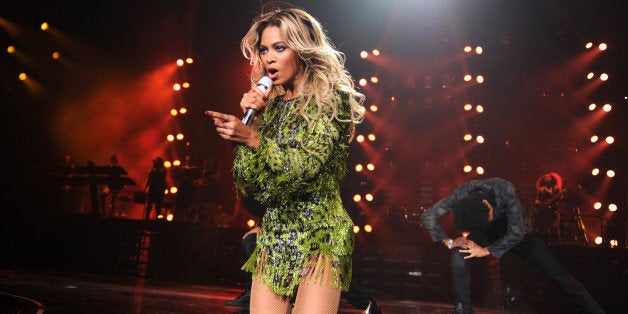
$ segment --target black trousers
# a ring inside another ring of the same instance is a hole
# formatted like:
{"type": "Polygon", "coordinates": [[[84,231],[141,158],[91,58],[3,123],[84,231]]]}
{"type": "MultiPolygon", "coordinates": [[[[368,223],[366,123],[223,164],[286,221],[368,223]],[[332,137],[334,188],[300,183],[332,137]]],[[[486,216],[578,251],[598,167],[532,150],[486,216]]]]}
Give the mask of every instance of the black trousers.
{"type": "MultiPolygon", "coordinates": [[[[509,251],[529,263],[558,285],[572,300],[590,313],[606,313],[593,298],[583,285],[577,281],[563,269],[547,246],[530,232],[526,237],[509,251]]],[[[473,313],[470,301],[470,278],[469,263],[471,259],[464,260],[465,253],[460,253],[458,248],[454,248],[452,252],[451,267],[452,273],[455,308],[455,313],[473,313]]]]}

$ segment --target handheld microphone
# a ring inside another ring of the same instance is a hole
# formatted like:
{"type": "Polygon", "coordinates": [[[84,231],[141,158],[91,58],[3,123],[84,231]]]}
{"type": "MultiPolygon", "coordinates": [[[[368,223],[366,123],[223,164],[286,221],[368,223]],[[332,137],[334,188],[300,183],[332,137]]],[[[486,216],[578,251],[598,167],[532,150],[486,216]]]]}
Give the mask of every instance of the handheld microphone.
{"type": "MultiPolygon", "coordinates": [[[[272,87],[273,80],[268,77],[268,76],[264,76],[259,79],[257,86],[262,92],[266,92],[268,89],[272,87]]],[[[255,116],[256,112],[256,110],[249,108],[248,107],[242,120],[243,124],[247,125],[252,121],[255,116]]]]}

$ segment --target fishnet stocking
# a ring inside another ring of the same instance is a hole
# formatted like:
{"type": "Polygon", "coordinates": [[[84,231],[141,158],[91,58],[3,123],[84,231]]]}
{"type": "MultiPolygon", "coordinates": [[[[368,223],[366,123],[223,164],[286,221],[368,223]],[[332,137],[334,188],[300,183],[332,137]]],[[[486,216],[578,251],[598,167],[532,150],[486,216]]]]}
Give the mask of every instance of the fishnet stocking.
{"type": "Polygon", "coordinates": [[[291,305],[290,299],[281,296],[274,293],[268,286],[263,284],[258,278],[254,278],[252,282],[250,305],[250,314],[267,314],[290,313],[291,305]]]}
{"type": "Polygon", "coordinates": [[[293,311],[291,313],[300,314],[310,313],[323,314],[334,314],[338,313],[341,291],[340,287],[333,287],[334,275],[328,259],[319,257],[316,265],[314,271],[311,271],[304,281],[299,285],[293,311]],[[321,277],[317,277],[316,273],[322,270],[321,277]]]}

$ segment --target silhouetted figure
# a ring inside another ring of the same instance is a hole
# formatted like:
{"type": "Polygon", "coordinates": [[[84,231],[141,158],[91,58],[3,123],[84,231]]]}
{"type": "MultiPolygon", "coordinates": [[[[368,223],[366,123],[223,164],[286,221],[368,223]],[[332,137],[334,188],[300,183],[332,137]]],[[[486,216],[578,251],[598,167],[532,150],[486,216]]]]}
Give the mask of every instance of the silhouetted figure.
{"type": "Polygon", "coordinates": [[[186,156],[184,163],[179,167],[176,168],[174,173],[176,182],[177,182],[178,192],[176,196],[175,205],[176,214],[175,219],[187,222],[195,222],[195,216],[191,207],[193,203],[197,186],[197,181],[201,174],[198,166],[194,165],[190,156],[186,156]]]}
{"type": "Polygon", "coordinates": [[[166,182],[166,176],[167,172],[164,164],[164,160],[160,157],[156,157],[153,161],[153,165],[148,174],[148,178],[144,189],[147,194],[146,203],[146,214],[145,219],[150,221],[150,215],[154,206],[155,212],[155,217],[157,217],[162,213],[162,209],[165,193],[167,187],[166,182]]]}
{"type": "Polygon", "coordinates": [[[107,181],[102,189],[100,197],[100,212],[103,217],[115,217],[115,203],[119,193],[123,186],[120,180],[119,181],[120,176],[127,174],[125,170],[119,166],[118,159],[116,154],[112,154],[109,159],[109,163],[108,167],[111,169],[106,170],[107,181]],[[107,204],[107,199],[109,199],[109,204],[107,204]]]}
{"type": "Polygon", "coordinates": [[[560,217],[559,202],[563,199],[565,194],[563,189],[562,178],[556,173],[552,172],[543,175],[538,178],[535,185],[536,193],[534,203],[536,210],[533,219],[535,232],[546,244],[557,243],[561,243],[560,232],[560,217]]]}

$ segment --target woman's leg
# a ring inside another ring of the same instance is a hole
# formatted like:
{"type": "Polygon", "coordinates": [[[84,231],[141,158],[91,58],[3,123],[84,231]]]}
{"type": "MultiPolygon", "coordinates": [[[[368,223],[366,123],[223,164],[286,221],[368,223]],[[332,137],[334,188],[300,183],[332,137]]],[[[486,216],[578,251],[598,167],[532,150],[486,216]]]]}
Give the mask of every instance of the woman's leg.
{"type": "Polygon", "coordinates": [[[250,314],[267,314],[286,313],[290,313],[291,303],[289,299],[276,294],[266,285],[261,282],[258,278],[253,278],[251,290],[250,309],[250,314]]]}
{"type": "Polygon", "coordinates": [[[341,291],[341,287],[334,287],[335,276],[330,263],[327,258],[319,257],[315,268],[311,271],[300,285],[299,285],[295,302],[293,313],[297,314],[310,313],[325,313],[334,314],[338,313],[341,291]]]}

